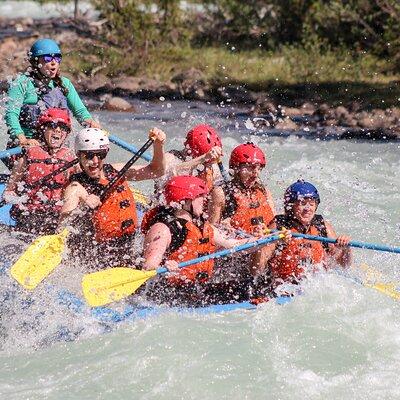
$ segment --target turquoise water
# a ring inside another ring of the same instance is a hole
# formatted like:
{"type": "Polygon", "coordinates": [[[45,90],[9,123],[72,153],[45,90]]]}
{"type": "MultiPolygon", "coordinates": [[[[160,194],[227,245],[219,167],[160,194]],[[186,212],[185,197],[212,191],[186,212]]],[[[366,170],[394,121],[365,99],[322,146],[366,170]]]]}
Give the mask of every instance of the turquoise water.
{"type": "MultiPolygon", "coordinates": [[[[269,302],[256,311],[241,311],[217,315],[182,315],[173,312],[121,325],[117,330],[104,334],[104,329],[86,315],[77,316],[55,305],[52,296],[38,289],[35,295],[37,303],[23,311],[18,303],[3,301],[1,330],[7,337],[1,342],[0,363],[0,398],[17,399],[303,399],[399,399],[400,393],[397,384],[400,365],[400,328],[399,303],[381,293],[365,287],[335,273],[312,276],[304,285],[304,294],[283,307],[269,302]],[[55,333],[60,325],[80,334],[74,342],[56,342],[55,333]],[[42,312],[39,322],[34,319],[42,312]]],[[[188,128],[199,122],[207,122],[217,127],[223,137],[226,165],[230,150],[243,140],[253,140],[265,150],[268,160],[263,179],[271,189],[280,211],[282,205],[281,198],[286,187],[300,177],[312,181],[320,191],[322,199],[320,210],[334,226],[337,232],[350,234],[355,240],[396,245],[400,243],[399,201],[400,177],[399,145],[394,143],[339,141],[316,141],[292,137],[285,139],[273,137],[246,128],[245,118],[230,117],[231,109],[181,102],[161,102],[157,104],[137,103],[138,114],[101,113],[97,115],[102,123],[116,135],[138,146],[146,140],[146,131],[153,126],[160,126],[168,135],[168,148],[179,147],[188,128]]],[[[379,273],[378,280],[400,282],[400,259],[398,255],[356,249],[353,275],[365,276],[359,266],[364,263],[379,273]]],[[[73,287],[73,267],[58,272],[58,280],[73,287]]],[[[126,161],[130,156],[125,151],[113,147],[112,160],[126,161]]],[[[5,233],[1,233],[2,244],[14,243],[16,239],[5,233]]],[[[9,289],[11,282],[4,276],[0,282],[5,289],[9,289]]],[[[152,186],[147,183],[138,186],[148,192],[152,186]]]]}

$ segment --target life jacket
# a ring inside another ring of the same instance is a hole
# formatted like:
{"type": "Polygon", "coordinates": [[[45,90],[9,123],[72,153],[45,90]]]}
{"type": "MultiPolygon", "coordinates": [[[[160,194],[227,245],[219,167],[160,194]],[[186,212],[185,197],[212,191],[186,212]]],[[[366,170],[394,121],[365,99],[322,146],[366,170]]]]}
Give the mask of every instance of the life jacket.
{"type": "Polygon", "coordinates": [[[267,200],[267,196],[261,188],[257,187],[251,190],[250,194],[246,195],[243,189],[233,183],[229,183],[222,186],[225,196],[225,208],[222,214],[222,219],[230,218],[230,223],[233,228],[243,230],[248,233],[252,234],[256,226],[262,223],[264,223],[267,227],[274,217],[273,212],[267,200]]]}
{"type": "Polygon", "coordinates": [[[42,84],[35,79],[31,79],[37,91],[38,96],[38,100],[37,104],[24,104],[21,108],[19,119],[20,125],[25,128],[36,129],[37,120],[43,111],[49,108],[69,109],[66,97],[59,86],[51,88],[46,85],[42,84]]]}
{"type": "Polygon", "coordinates": [[[43,147],[39,146],[25,148],[26,169],[22,180],[25,184],[24,187],[17,188],[18,196],[27,195],[28,199],[26,203],[22,205],[13,204],[13,212],[26,210],[30,212],[39,211],[43,212],[50,211],[57,212],[61,211],[63,190],[68,185],[68,170],[63,172],[44,182],[38,187],[33,187],[35,183],[74,159],[75,157],[71,150],[65,147],[61,147],[54,155],[50,155],[43,147]]]}
{"type": "Polygon", "coordinates": [[[205,166],[203,171],[196,170],[198,171],[197,176],[205,181],[208,189],[211,190],[213,189],[215,179],[213,167],[205,166]]]}
{"type": "MultiPolygon", "coordinates": [[[[307,265],[314,265],[322,263],[325,259],[328,248],[328,244],[299,238],[293,238],[287,243],[280,243],[278,244],[273,256],[268,263],[271,273],[274,279],[279,279],[286,281],[292,279],[296,280],[302,277],[305,273],[304,268],[307,265]]],[[[286,215],[277,215],[274,220],[278,230],[284,228],[289,229],[293,232],[327,237],[327,232],[324,220],[321,215],[315,215],[309,227],[305,228],[296,220],[286,215]]]]}
{"type": "MultiPolygon", "coordinates": [[[[112,189],[112,191],[99,207],[93,211],[92,219],[95,236],[96,241],[101,242],[133,234],[138,225],[138,221],[135,200],[127,181],[123,179],[112,189]]],[[[76,174],[71,177],[71,181],[77,181],[91,194],[100,196],[105,187],[118,172],[109,164],[105,164],[103,168],[105,179],[96,180],[89,177],[83,172],[76,174]]]]}
{"type": "MultiPolygon", "coordinates": [[[[174,260],[179,263],[206,255],[215,252],[214,232],[211,225],[207,222],[200,228],[190,221],[175,217],[172,210],[166,207],[158,206],[149,212],[146,217],[142,220],[142,232],[147,233],[151,226],[158,222],[165,224],[169,229],[171,233],[171,242],[165,254],[165,260],[174,260]]],[[[168,278],[169,283],[178,285],[190,282],[204,282],[213,274],[214,264],[213,259],[180,269],[179,273],[168,278]]]]}

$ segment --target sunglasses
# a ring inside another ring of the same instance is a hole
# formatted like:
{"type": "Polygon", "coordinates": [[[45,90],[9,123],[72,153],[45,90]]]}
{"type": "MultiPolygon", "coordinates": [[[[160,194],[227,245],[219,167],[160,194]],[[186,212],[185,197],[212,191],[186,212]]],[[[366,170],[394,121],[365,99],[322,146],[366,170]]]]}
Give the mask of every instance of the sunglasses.
{"type": "Polygon", "coordinates": [[[43,58],[45,63],[49,63],[53,61],[53,59],[56,63],[60,64],[62,60],[62,56],[59,54],[55,55],[44,55],[43,58]]]}
{"type": "Polygon", "coordinates": [[[106,150],[95,152],[97,151],[81,151],[82,155],[88,160],[93,160],[96,155],[98,159],[102,160],[106,158],[108,151],[106,150]]]}
{"type": "Polygon", "coordinates": [[[45,125],[45,127],[49,127],[53,129],[59,128],[63,131],[66,132],[70,132],[70,130],[71,130],[69,126],[63,123],[55,122],[55,121],[53,122],[47,122],[45,125]]]}

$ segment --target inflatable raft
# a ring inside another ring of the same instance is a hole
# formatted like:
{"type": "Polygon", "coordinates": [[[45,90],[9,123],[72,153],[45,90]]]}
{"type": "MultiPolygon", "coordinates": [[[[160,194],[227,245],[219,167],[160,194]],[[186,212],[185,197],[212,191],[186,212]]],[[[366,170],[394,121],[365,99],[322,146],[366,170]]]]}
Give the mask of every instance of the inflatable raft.
{"type": "MultiPolygon", "coordinates": [[[[204,314],[230,312],[237,310],[255,310],[257,306],[247,301],[238,303],[228,304],[219,304],[202,307],[185,308],[183,307],[143,307],[126,305],[122,311],[117,311],[110,307],[89,307],[83,299],[76,295],[60,287],[54,287],[47,284],[46,289],[54,294],[55,300],[61,305],[66,307],[74,313],[90,315],[93,319],[101,323],[109,325],[118,324],[124,321],[131,321],[161,314],[167,312],[171,312],[204,314]]],[[[0,224],[11,226],[16,225],[9,213],[11,206],[7,205],[0,208],[0,224]]],[[[138,205],[138,213],[141,217],[145,209],[144,196],[139,192],[134,192],[138,205]]],[[[292,297],[286,297],[282,296],[273,300],[278,304],[284,304],[291,301],[292,297]]],[[[6,274],[11,265],[2,264],[0,271],[4,274],[6,274]]],[[[0,196],[4,189],[4,183],[0,183],[0,196]]]]}

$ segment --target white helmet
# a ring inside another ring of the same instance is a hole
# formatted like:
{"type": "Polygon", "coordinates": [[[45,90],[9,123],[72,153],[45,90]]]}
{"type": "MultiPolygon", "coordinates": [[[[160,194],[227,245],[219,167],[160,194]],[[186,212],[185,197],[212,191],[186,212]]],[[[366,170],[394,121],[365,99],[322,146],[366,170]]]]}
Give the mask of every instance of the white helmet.
{"type": "Polygon", "coordinates": [[[109,145],[109,139],[107,133],[103,130],[96,128],[85,128],[78,133],[75,139],[75,152],[77,153],[80,151],[91,151],[95,150],[108,149],[109,145]]]}

